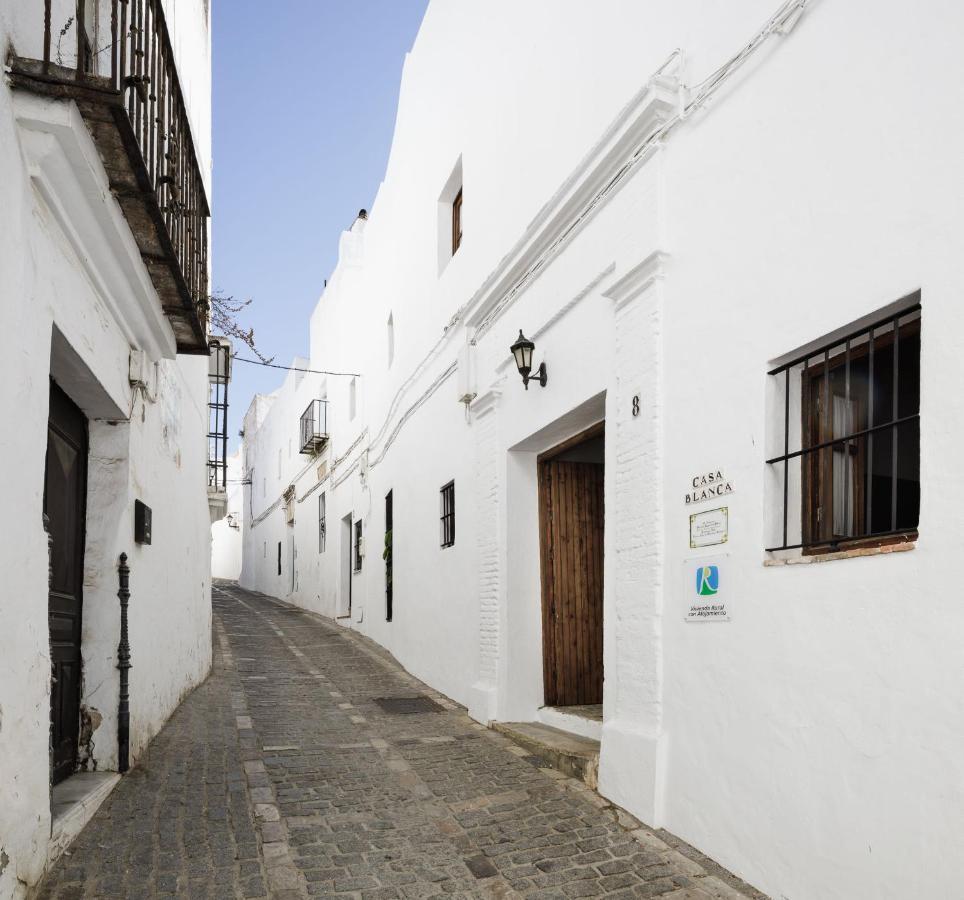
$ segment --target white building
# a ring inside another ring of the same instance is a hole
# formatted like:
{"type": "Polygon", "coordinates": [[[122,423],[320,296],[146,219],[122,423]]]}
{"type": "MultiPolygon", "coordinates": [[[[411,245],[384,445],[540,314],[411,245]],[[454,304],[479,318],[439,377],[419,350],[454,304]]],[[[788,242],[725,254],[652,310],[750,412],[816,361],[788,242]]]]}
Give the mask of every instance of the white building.
{"type": "Polygon", "coordinates": [[[212,524],[212,546],[211,569],[212,577],[233,580],[240,579],[242,560],[242,502],[243,498],[242,481],[243,471],[240,447],[228,457],[226,467],[227,484],[226,491],[226,515],[212,524]]]}
{"type": "Polygon", "coordinates": [[[357,627],[483,722],[547,722],[601,737],[599,791],[652,825],[667,827],[770,895],[800,900],[958,895],[955,849],[964,843],[961,679],[964,612],[955,595],[963,370],[952,339],[964,325],[959,254],[964,126],[958,111],[964,9],[948,3],[840,2],[749,0],[724,4],[497,0],[487,4],[432,3],[404,70],[391,160],[371,211],[342,235],[339,262],[311,320],[310,358],[293,366],[342,374],[291,374],[274,396],[256,399],[245,423],[244,584],[357,627]],[[549,378],[523,385],[510,349],[522,329],[549,378]],[[327,413],[302,436],[298,419],[312,400],[327,413]],[[602,726],[562,708],[602,704],[602,726]]]}
{"type": "Polygon", "coordinates": [[[207,295],[207,202],[210,186],[210,58],[208,0],[53,1],[46,30],[44,0],[0,4],[0,46],[6,66],[0,89],[0,332],[4,339],[0,401],[0,489],[5,517],[0,608],[0,898],[24,897],[117,780],[116,771],[134,763],[184,695],[205,677],[210,667],[210,519],[224,504],[223,469],[208,470],[208,343],[203,302],[207,295]],[[120,562],[124,552],[129,570],[129,735],[125,742],[120,679],[121,643],[120,562]],[[152,60],[149,74],[138,60],[152,60]]]}

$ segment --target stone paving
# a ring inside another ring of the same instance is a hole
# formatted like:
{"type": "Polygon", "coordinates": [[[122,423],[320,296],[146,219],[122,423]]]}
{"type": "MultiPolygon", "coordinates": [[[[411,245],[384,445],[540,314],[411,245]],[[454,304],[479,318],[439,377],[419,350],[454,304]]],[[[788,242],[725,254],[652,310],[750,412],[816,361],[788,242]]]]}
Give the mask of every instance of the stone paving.
{"type": "Polygon", "coordinates": [[[360,900],[468,897],[491,898],[660,897],[670,900],[766,898],[693,849],[663,831],[651,831],[580,783],[547,768],[505,737],[470,721],[463,709],[415,680],[379,647],[329,621],[225,582],[214,585],[215,662],[211,677],[185,701],[41,886],[40,898],[272,898],[351,897],[360,900]],[[396,698],[424,698],[401,704],[396,698]]]}

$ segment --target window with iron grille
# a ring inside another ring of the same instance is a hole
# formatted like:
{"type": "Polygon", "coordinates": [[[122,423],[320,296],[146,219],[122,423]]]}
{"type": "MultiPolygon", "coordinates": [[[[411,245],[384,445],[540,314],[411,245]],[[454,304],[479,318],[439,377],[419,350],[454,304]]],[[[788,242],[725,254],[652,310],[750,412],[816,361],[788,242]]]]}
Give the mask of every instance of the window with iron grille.
{"type": "Polygon", "coordinates": [[[278,542],[277,547],[277,574],[280,576],[282,573],[282,546],[281,542],[278,542]]]}
{"type": "Polygon", "coordinates": [[[319,496],[318,505],[319,553],[324,553],[326,545],[326,495],[324,491],[319,496]]]}
{"type": "Polygon", "coordinates": [[[360,572],[362,568],[362,520],[357,520],[354,525],[354,560],[353,571],[360,572]]]}
{"type": "Polygon", "coordinates": [[[451,481],[440,489],[440,542],[442,548],[453,546],[455,542],[455,504],[454,481],[451,481]]]}
{"type": "Polygon", "coordinates": [[[871,546],[916,539],[920,493],[920,455],[919,448],[921,308],[919,304],[807,352],[769,372],[779,397],[780,425],[777,454],[767,460],[771,489],[779,498],[780,516],[770,525],[767,551],[798,550],[812,555],[857,546],[871,546]]]}

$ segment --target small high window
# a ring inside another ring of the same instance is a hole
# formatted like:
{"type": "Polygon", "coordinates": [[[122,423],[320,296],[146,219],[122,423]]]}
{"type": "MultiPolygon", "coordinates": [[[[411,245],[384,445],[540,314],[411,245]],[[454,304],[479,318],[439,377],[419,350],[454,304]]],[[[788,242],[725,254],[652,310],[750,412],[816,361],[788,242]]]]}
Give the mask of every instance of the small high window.
{"type": "Polygon", "coordinates": [[[818,347],[769,372],[780,397],[777,455],[767,461],[775,478],[770,484],[779,498],[780,514],[772,529],[769,551],[798,549],[809,554],[916,539],[920,500],[920,345],[921,313],[919,304],[818,347]]]}
{"type": "Polygon", "coordinates": [[[438,213],[438,271],[440,276],[461,245],[464,231],[463,180],[462,161],[460,156],[440,192],[437,203],[438,213]]]}
{"type": "Polygon", "coordinates": [[[454,256],[461,244],[462,238],[462,203],[463,193],[461,187],[453,200],[452,209],[452,255],[454,256]]]}
{"type": "Polygon", "coordinates": [[[455,542],[455,500],[454,481],[451,481],[440,489],[440,545],[444,548],[453,546],[455,542]]]}

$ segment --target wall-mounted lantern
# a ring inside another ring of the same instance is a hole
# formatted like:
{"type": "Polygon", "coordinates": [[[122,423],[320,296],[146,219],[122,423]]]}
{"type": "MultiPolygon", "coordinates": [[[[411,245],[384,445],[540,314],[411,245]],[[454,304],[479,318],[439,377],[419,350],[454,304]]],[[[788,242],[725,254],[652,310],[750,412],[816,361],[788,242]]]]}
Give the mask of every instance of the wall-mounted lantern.
{"type": "Polygon", "coordinates": [[[530,380],[536,380],[544,388],[547,383],[547,375],[546,364],[542,362],[534,375],[530,374],[532,367],[532,355],[535,347],[534,343],[526,338],[520,329],[519,336],[516,342],[511,345],[510,349],[515,359],[517,367],[522,377],[526,390],[530,380]]]}

